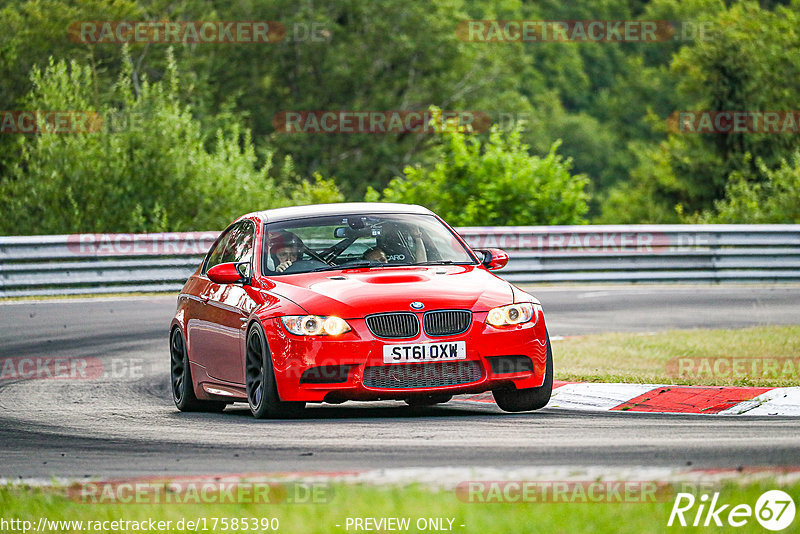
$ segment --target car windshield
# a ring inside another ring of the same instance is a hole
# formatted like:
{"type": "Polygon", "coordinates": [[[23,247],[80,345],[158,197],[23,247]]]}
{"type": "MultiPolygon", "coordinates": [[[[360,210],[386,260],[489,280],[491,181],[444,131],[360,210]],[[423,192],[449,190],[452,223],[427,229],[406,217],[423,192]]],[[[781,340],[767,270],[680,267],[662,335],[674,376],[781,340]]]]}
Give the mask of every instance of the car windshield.
{"type": "Polygon", "coordinates": [[[270,276],[363,267],[381,268],[404,265],[474,264],[475,260],[447,226],[431,215],[393,214],[352,214],[267,223],[265,227],[264,257],[262,263],[265,275],[270,276]]]}

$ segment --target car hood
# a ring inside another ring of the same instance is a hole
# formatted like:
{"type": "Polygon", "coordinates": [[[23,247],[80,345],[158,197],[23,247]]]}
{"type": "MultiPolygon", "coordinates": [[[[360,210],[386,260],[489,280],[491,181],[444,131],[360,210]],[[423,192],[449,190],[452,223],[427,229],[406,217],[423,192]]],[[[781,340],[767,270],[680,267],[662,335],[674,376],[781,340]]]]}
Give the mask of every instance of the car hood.
{"type": "Polygon", "coordinates": [[[270,278],[277,285],[270,291],[294,302],[311,314],[324,315],[335,315],[345,318],[359,318],[374,313],[393,311],[411,311],[410,303],[416,301],[423,302],[424,310],[445,309],[470,309],[474,311],[486,311],[493,307],[513,303],[513,290],[510,284],[481,268],[474,266],[425,266],[421,267],[392,267],[373,269],[360,269],[291,275],[270,278]]]}

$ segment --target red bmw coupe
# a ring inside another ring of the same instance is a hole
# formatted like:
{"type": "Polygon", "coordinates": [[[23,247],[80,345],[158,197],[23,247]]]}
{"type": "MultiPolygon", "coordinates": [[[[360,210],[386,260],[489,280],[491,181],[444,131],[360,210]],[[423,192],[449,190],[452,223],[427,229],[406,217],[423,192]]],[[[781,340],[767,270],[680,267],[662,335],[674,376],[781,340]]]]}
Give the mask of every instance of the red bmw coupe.
{"type": "Polygon", "coordinates": [[[489,272],[505,266],[509,256],[499,249],[472,250],[451,227],[429,210],[419,206],[382,203],[347,203],[274,209],[241,216],[220,235],[181,292],[170,332],[171,388],[175,405],[182,411],[220,411],[233,402],[247,402],[255,418],[296,416],[308,402],[340,403],[349,400],[399,399],[416,406],[448,402],[453,395],[491,391],[498,406],[505,411],[526,411],[545,407],[551,395],[553,375],[551,347],[541,306],[535,298],[489,272]]]}

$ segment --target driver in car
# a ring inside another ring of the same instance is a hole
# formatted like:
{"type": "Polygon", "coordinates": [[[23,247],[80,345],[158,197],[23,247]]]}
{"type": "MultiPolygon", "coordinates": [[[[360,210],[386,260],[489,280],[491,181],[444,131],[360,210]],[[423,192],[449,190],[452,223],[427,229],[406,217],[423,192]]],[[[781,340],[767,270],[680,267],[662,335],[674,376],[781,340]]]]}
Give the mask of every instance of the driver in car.
{"type": "Polygon", "coordinates": [[[299,237],[292,233],[287,231],[281,231],[270,236],[269,245],[270,254],[275,265],[275,271],[279,273],[283,272],[302,257],[303,244],[299,237]]]}

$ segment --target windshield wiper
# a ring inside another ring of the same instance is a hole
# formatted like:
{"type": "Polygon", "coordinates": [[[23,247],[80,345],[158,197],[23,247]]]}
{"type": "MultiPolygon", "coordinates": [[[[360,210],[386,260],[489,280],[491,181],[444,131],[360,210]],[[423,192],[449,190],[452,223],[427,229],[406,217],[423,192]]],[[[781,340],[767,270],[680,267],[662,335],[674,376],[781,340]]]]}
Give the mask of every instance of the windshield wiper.
{"type": "Polygon", "coordinates": [[[421,266],[444,265],[469,265],[472,263],[466,262],[456,262],[452,260],[431,260],[433,261],[419,262],[394,262],[386,264],[382,264],[391,267],[400,266],[421,266]]]}
{"type": "Polygon", "coordinates": [[[340,265],[332,265],[324,267],[317,268],[307,272],[316,272],[332,270],[369,267],[384,267],[388,265],[384,263],[376,261],[365,260],[361,261],[350,262],[340,265]]]}
{"type": "Polygon", "coordinates": [[[308,272],[314,272],[327,271],[341,269],[361,268],[365,267],[376,268],[396,267],[401,266],[422,266],[445,265],[468,265],[471,263],[465,262],[456,262],[452,260],[436,260],[418,263],[405,262],[391,263],[384,263],[377,261],[363,260],[361,261],[355,261],[339,265],[334,265],[316,268],[308,272]]]}

